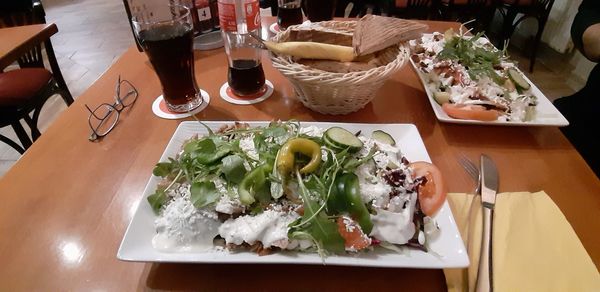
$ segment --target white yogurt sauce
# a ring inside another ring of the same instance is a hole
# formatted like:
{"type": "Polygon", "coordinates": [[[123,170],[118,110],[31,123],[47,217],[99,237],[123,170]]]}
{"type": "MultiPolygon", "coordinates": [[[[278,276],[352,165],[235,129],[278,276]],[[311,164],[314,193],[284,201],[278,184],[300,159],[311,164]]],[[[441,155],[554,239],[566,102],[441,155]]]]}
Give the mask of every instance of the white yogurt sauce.
{"type": "Polygon", "coordinates": [[[394,212],[382,209],[376,209],[377,215],[371,215],[371,219],[374,225],[370,235],[379,240],[397,244],[404,244],[408,242],[408,240],[412,238],[415,232],[415,226],[413,222],[413,216],[416,206],[416,195],[412,195],[409,202],[406,204],[406,208],[394,212]]]}
{"type": "Polygon", "coordinates": [[[230,244],[240,245],[245,242],[249,244],[253,244],[260,241],[265,248],[273,246],[279,247],[283,249],[287,248],[289,242],[287,234],[288,232],[288,225],[299,217],[298,213],[292,212],[286,213],[282,211],[270,210],[267,210],[255,216],[247,215],[233,219],[229,219],[220,226],[218,231],[220,236],[224,238],[226,243],[230,244]]]}

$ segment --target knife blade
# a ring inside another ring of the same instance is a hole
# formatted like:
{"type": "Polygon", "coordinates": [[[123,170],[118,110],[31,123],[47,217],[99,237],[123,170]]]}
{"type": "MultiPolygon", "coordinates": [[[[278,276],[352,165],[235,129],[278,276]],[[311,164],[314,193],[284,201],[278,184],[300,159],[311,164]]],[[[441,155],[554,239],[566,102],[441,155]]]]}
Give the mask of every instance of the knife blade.
{"type": "Polygon", "coordinates": [[[499,182],[498,172],[495,164],[489,156],[482,154],[480,159],[481,185],[481,195],[483,211],[483,228],[480,258],[478,269],[478,275],[476,283],[476,291],[493,291],[492,249],[492,240],[493,214],[499,182]]]}
{"type": "Polygon", "coordinates": [[[480,159],[481,178],[482,196],[482,200],[484,208],[488,208],[493,209],[495,204],[496,197],[496,193],[498,189],[498,172],[495,164],[492,159],[488,156],[483,154],[480,159]]]}

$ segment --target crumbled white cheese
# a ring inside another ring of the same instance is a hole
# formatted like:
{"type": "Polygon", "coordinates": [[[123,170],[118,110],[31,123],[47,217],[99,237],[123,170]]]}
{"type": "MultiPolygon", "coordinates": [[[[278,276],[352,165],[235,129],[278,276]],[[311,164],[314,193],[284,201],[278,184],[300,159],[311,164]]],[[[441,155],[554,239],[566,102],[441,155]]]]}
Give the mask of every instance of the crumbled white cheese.
{"type": "Polygon", "coordinates": [[[422,43],[423,49],[424,47],[427,52],[434,52],[436,55],[442,51],[444,47],[445,43],[445,41],[442,34],[437,33],[433,33],[435,34],[423,34],[422,39],[422,43]],[[440,35],[438,37],[439,40],[436,41],[435,38],[436,35],[440,35]]]}
{"type": "Polygon", "coordinates": [[[213,248],[213,239],[218,233],[218,228],[221,223],[218,221],[216,212],[208,209],[196,209],[190,200],[189,185],[182,185],[174,191],[175,195],[172,201],[162,209],[159,216],[155,221],[156,234],[152,241],[154,248],[162,251],[173,252],[202,251],[213,248]]]}
{"type": "Polygon", "coordinates": [[[239,199],[239,195],[237,193],[237,187],[232,187],[232,189],[228,190],[225,185],[225,181],[221,178],[218,178],[213,180],[216,188],[219,192],[221,194],[221,198],[217,202],[215,206],[215,211],[226,214],[235,214],[242,213],[245,209],[245,208],[239,199]]]}
{"type": "Polygon", "coordinates": [[[314,126],[308,126],[306,127],[302,127],[299,129],[299,133],[302,134],[304,134],[313,137],[322,137],[325,130],[321,128],[314,126]]]}
{"type": "Polygon", "coordinates": [[[367,203],[373,201],[373,205],[378,206],[382,206],[386,204],[389,199],[389,194],[392,189],[390,185],[386,183],[379,177],[373,174],[376,170],[373,161],[368,162],[363,164],[357,168],[355,172],[357,176],[359,181],[360,193],[362,199],[364,203],[367,203]]]}
{"type": "Polygon", "coordinates": [[[289,243],[287,235],[288,231],[288,225],[299,217],[298,213],[292,212],[286,213],[286,212],[271,210],[267,210],[255,216],[247,215],[228,220],[219,227],[219,235],[225,239],[226,243],[230,244],[240,245],[245,242],[249,244],[253,244],[260,241],[264,247],[276,246],[285,249],[289,243]]]}
{"type": "Polygon", "coordinates": [[[242,151],[249,157],[254,160],[258,160],[259,156],[257,152],[253,141],[254,138],[254,134],[249,134],[240,139],[239,145],[242,151]]]}

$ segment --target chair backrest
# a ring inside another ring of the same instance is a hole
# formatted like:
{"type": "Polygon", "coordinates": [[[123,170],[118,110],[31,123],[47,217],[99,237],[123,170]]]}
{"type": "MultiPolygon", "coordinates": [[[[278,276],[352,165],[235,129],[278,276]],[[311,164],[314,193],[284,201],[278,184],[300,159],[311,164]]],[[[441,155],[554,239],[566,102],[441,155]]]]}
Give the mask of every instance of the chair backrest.
{"type": "Polygon", "coordinates": [[[408,4],[407,6],[411,8],[429,8],[432,4],[433,1],[431,0],[409,0],[407,4],[408,4]]]}
{"type": "Polygon", "coordinates": [[[397,16],[404,18],[417,19],[436,19],[438,15],[439,4],[440,0],[395,0],[396,12],[397,16]]]}
{"type": "Polygon", "coordinates": [[[395,7],[398,8],[411,8],[428,7],[432,4],[433,0],[395,0],[395,7]]]}
{"type": "Polygon", "coordinates": [[[479,6],[485,6],[493,4],[495,0],[452,0],[448,1],[450,4],[451,5],[460,5],[479,6]]]}
{"type": "Polygon", "coordinates": [[[536,5],[541,8],[548,11],[549,12],[555,1],[553,0],[537,0],[535,4],[536,5]]]}
{"type": "Polygon", "coordinates": [[[468,4],[471,5],[484,6],[492,3],[494,1],[488,0],[468,0],[468,4]]]}
{"type": "MultiPolygon", "coordinates": [[[[0,27],[10,27],[45,23],[45,13],[41,2],[28,0],[21,0],[17,1],[10,1],[1,5],[0,6],[0,27]]],[[[21,68],[34,67],[44,67],[41,44],[38,44],[18,59],[17,62],[21,68]]]]}

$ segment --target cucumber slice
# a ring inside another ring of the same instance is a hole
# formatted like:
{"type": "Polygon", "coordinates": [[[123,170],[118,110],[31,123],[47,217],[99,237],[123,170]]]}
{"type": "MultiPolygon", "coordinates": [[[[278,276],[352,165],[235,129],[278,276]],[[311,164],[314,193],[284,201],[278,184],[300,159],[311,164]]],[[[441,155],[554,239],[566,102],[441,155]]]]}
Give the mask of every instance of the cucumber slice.
{"type": "Polygon", "coordinates": [[[392,146],[395,146],[396,142],[395,141],[391,135],[381,130],[377,130],[372,133],[371,137],[375,140],[382,143],[388,144],[392,146]]]}
{"type": "Polygon", "coordinates": [[[533,121],[536,117],[536,107],[534,106],[529,106],[526,108],[526,112],[524,121],[528,122],[533,121]]]}
{"type": "Polygon", "coordinates": [[[445,103],[450,102],[450,93],[446,92],[438,91],[436,92],[434,92],[434,99],[439,105],[443,105],[445,103]]]}
{"type": "Polygon", "coordinates": [[[347,148],[351,151],[358,151],[363,147],[363,143],[355,135],[348,131],[342,128],[338,127],[332,127],[325,131],[324,136],[330,142],[337,147],[345,149],[347,148]]]}
{"type": "Polygon", "coordinates": [[[322,139],[326,147],[327,147],[337,152],[342,151],[345,149],[336,145],[325,135],[324,134],[322,139]]]}
{"type": "Polygon", "coordinates": [[[509,69],[508,70],[508,75],[510,79],[514,82],[517,87],[522,89],[525,90],[529,90],[531,86],[530,85],[524,78],[516,69],[511,68],[509,69]]]}

